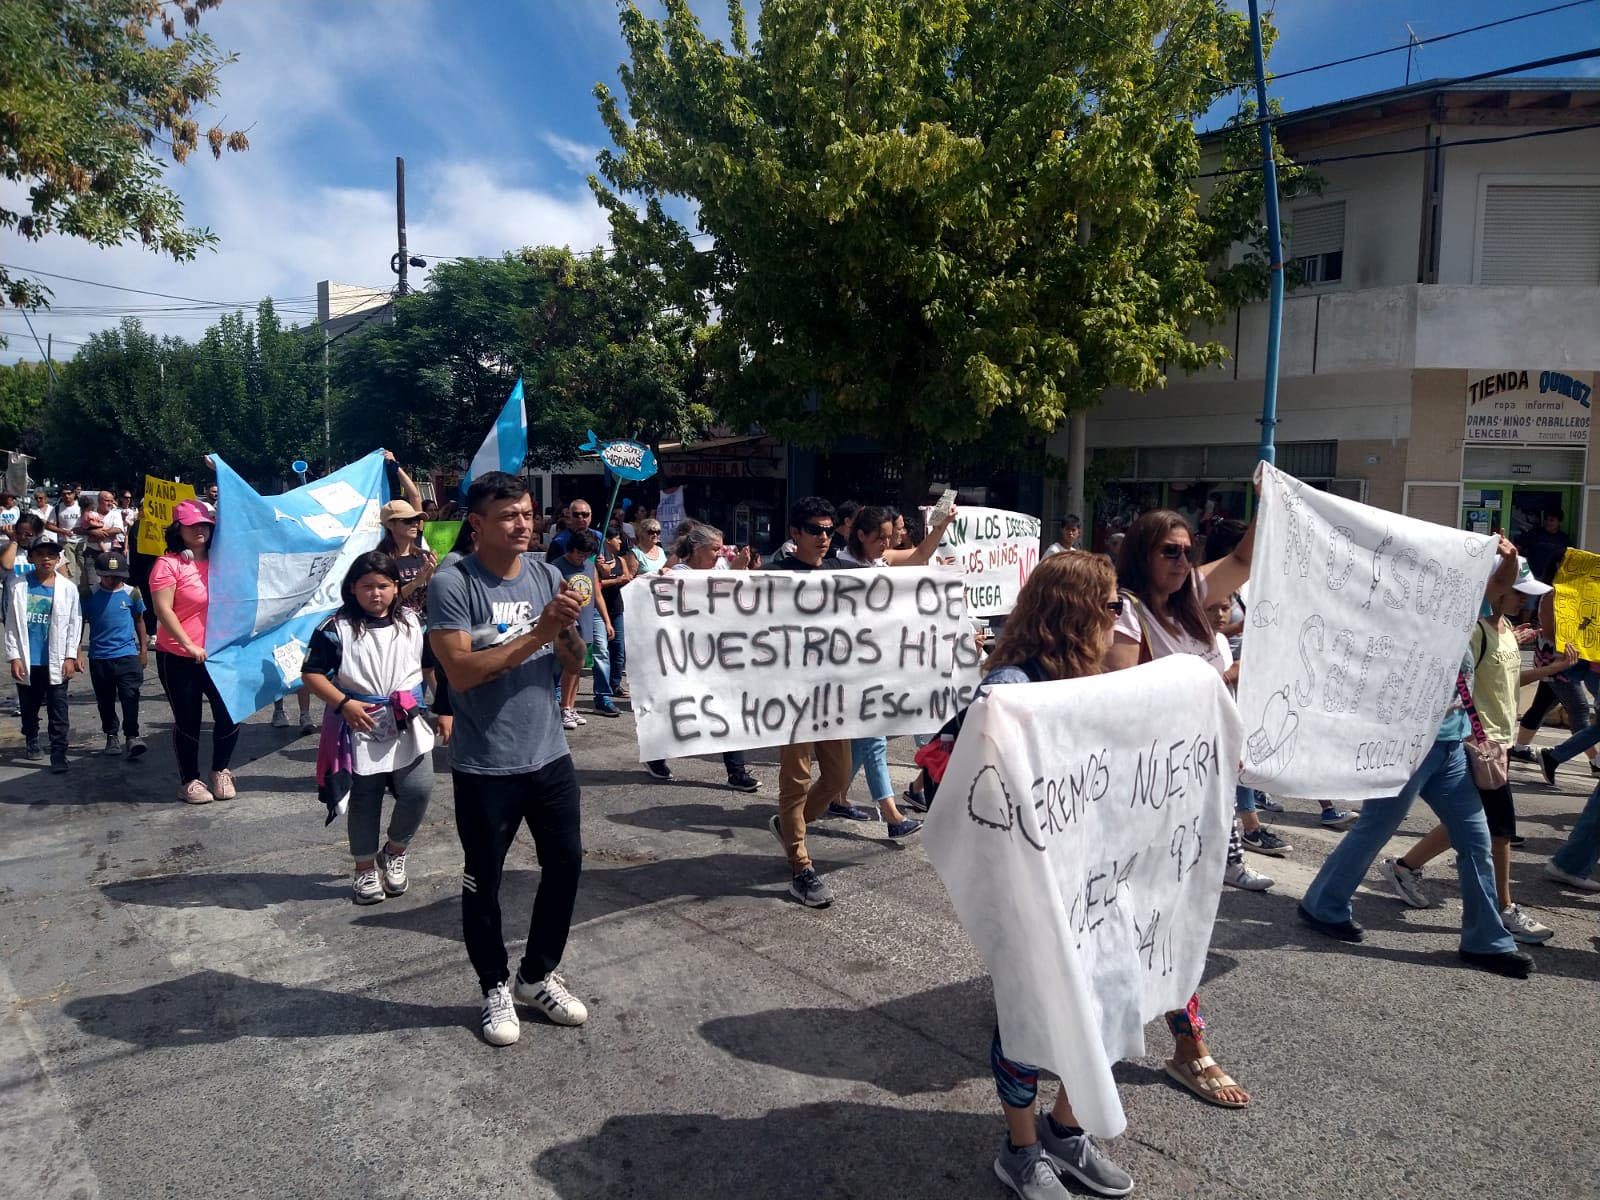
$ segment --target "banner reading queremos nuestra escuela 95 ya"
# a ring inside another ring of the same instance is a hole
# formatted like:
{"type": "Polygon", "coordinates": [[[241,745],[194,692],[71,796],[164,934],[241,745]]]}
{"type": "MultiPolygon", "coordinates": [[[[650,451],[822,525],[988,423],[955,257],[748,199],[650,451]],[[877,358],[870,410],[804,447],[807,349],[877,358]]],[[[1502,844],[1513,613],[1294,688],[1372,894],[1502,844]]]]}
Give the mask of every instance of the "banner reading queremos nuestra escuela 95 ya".
{"type": "Polygon", "coordinates": [[[1126,1124],[1111,1069],[1116,1060],[1144,1053],[1143,1024],[1161,1013],[1182,1008],[1201,980],[1221,888],[1241,740],[1239,716],[1217,672],[1193,656],[1176,655],[1133,669],[1076,680],[994,686],[969,711],[923,836],[928,853],[992,979],[1004,1055],[1056,1071],[1080,1124],[1097,1136],[1116,1136],[1126,1124]]]}
{"type": "Polygon", "coordinates": [[[627,663],[640,755],[645,760],[826,740],[932,731],[970,701],[979,679],[979,657],[960,576],[935,568],[877,568],[820,572],[675,571],[637,579],[625,587],[627,663]]]}
{"type": "Polygon", "coordinates": [[[1397,795],[1431,745],[1456,692],[1455,682],[1496,556],[1497,538],[1455,530],[1333,496],[1263,463],[1256,473],[1260,497],[1242,651],[1238,703],[1247,731],[1242,781],[1277,793],[1311,799],[1356,800],[1397,795]]]}

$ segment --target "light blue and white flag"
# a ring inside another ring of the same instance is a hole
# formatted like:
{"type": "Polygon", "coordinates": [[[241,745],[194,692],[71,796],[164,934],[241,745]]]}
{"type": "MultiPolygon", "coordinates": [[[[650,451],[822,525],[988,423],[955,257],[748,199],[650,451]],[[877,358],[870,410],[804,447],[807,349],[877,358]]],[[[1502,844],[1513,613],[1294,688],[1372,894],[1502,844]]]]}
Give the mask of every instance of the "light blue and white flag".
{"type": "Polygon", "coordinates": [[[493,471],[520,474],[528,453],[528,429],[522,378],[519,377],[499,415],[467,469],[461,481],[461,492],[464,497],[473,479],[493,471]]]}
{"type": "Polygon", "coordinates": [[[263,497],[214,454],[219,492],[217,532],[210,556],[208,614],[206,640],[207,666],[230,715],[237,723],[299,686],[306,648],[315,626],[340,605],[340,584],[353,559],[376,547],[383,533],[378,514],[389,495],[382,451],[376,451],[329,475],[278,496],[263,497]]]}

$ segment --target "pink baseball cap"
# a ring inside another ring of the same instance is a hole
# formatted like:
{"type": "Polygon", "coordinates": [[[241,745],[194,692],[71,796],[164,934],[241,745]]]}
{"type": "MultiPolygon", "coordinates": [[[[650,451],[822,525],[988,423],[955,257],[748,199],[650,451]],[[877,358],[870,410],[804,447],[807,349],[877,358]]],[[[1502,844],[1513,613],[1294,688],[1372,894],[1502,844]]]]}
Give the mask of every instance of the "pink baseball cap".
{"type": "Polygon", "coordinates": [[[206,505],[194,498],[179,502],[173,509],[173,520],[179,524],[186,526],[201,524],[215,524],[215,518],[206,505]]]}

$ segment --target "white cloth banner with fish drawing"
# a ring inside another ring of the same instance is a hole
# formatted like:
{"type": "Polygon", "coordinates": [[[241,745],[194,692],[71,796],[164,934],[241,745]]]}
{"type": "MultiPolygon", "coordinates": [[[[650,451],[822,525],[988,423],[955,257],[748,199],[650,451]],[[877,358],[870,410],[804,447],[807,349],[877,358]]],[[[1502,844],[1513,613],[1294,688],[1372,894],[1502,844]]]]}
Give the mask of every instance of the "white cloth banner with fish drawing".
{"type": "Polygon", "coordinates": [[[1431,744],[1456,694],[1455,682],[1496,556],[1496,538],[1455,530],[1329,495],[1262,462],[1256,472],[1260,496],[1237,700],[1247,732],[1241,782],[1275,793],[1311,799],[1356,800],[1397,795],[1431,744]]]}
{"type": "Polygon", "coordinates": [[[970,707],[924,833],[924,845],[993,981],[1001,1043],[1007,1057],[1057,1072],[1080,1125],[1099,1136],[1117,1136],[1127,1125],[1111,1068],[1117,1060],[1144,1054],[1144,1024],[1161,1013],[1183,1008],[1202,977],[1221,889],[1242,734],[1238,714],[1218,674],[1193,655],[1175,655],[1136,668],[1082,679],[996,686],[970,707]]]}

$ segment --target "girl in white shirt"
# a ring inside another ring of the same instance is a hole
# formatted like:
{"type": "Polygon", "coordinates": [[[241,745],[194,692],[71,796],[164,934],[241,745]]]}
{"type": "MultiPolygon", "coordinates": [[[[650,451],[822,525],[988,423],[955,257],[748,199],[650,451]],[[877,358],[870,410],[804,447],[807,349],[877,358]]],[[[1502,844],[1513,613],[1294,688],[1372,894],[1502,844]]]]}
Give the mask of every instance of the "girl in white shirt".
{"type": "MultiPolygon", "coordinates": [[[[353,900],[358,904],[372,904],[404,893],[408,886],[406,861],[409,843],[423,820],[431,796],[433,731],[421,714],[423,630],[419,620],[400,603],[400,570],[391,556],[374,550],[355,559],[341,586],[342,606],[312,634],[302,675],[307,690],[327,702],[330,721],[341,721],[348,728],[352,776],[347,818],[349,846],[354,862],[353,900]],[[396,797],[385,845],[378,849],[384,791],[396,797]]],[[[448,742],[448,721],[441,717],[441,740],[448,742]]]]}

